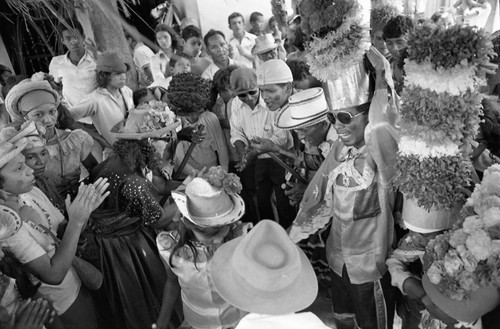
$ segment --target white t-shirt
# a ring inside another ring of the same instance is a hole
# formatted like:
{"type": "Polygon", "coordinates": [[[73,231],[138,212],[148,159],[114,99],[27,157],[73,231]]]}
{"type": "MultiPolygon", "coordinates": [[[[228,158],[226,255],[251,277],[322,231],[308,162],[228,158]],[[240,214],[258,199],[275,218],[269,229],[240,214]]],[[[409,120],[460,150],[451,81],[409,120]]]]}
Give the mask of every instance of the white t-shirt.
{"type": "MultiPolygon", "coordinates": [[[[31,224],[24,220],[21,228],[12,236],[6,239],[0,240],[0,246],[8,250],[23,264],[28,263],[46,254],[50,257],[54,256],[56,249],[49,234],[43,233],[34,227],[35,223],[31,224]]],[[[63,314],[73,303],[77,297],[81,286],[81,282],[73,267],[70,268],[60,285],[51,285],[42,282],[38,290],[42,296],[53,303],[54,308],[59,315],[63,314]]],[[[60,223],[64,221],[64,216],[60,212],[38,188],[34,187],[32,191],[19,196],[20,202],[31,207],[39,216],[42,225],[49,227],[47,216],[50,220],[52,231],[55,234],[60,223]]],[[[31,279],[34,284],[40,281],[32,275],[31,279]]]]}

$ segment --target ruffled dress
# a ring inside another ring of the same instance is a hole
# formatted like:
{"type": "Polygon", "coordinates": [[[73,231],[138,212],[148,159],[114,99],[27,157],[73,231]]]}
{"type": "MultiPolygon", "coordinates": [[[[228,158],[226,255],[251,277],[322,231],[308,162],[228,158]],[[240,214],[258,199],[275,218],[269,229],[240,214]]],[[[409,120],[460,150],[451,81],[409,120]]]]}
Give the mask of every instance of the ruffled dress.
{"type": "MultiPolygon", "coordinates": [[[[82,179],[88,176],[88,173],[82,163],[90,154],[94,141],[90,135],[81,129],[77,129],[72,131],[63,139],[58,143],[46,146],[50,156],[50,158],[46,165],[44,176],[56,187],[65,186],[69,182],[71,177],[78,176],[82,179]]],[[[76,191],[78,188],[78,183],[76,183],[72,190],[76,191]]]]}
{"type": "MultiPolygon", "coordinates": [[[[103,162],[94,169],[91,176],[93,182],[100,177],[107,178],[110,185],[108,189],[111,193],[103,203],[91,216],[91,226],[93,230],[97,255],[94,264],[100,268],[103,274],[103,285],[99,291],[96,301],[103,328],[129,329],[148,328],[157,321],[163,297],[163,290],[167,276],[156,246],[155,236],[152,229],[148,225],[157,221],[162,216],[162,208],[153,195],[153,186],[145,177],[132,171],[128,167],[117,155],[103,162]]],[[[180,320],[175,313],[171,322],[175,326],[180,325],[180,320]]]]}

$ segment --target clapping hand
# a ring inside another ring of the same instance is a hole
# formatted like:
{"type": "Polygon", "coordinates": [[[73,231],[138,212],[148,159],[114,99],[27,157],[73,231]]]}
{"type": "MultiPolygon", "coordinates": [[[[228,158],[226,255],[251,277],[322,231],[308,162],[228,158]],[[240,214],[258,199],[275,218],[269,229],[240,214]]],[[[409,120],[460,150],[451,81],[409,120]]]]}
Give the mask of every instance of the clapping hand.
{"type": "Polygon", "coordinates": [[[95,183],[88,185],[80,184],[77,195],[73,201],[71,202],[69,195],[66,199],[66,207],[70,221],[75,221],[84,225],[90,215],[103,201],[109,194],[111,192],[105,192],[109,186],[106,178],[99,178],[95,183]]]}
{"type": "Polygon", "coordinates": [[[46,321],[51,324],[55,315],[55,311],[52,310],[46,300],[38,299],[36,302],[29,299],[20,305],[16,313],[16,320],[15,324],[14,329],[41,329],[46,321]]]}

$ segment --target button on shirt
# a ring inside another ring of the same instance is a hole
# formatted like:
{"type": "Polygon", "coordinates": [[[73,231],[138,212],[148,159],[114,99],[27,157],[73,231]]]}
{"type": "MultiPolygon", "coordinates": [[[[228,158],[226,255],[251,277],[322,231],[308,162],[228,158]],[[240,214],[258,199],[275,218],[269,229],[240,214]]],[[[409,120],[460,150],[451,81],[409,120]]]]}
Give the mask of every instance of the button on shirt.
{"type": "MultiPolygon", "coordinates": [[[[276,144],[287,149],[291,148],[293,144],[291,134],[287,131],[276,127],[274,124],[277,111],[274,112],[270,111],[261,97],[259,98],[259,102],[253,110],[251,108],[236,97],[232,101],[232,114],[230,118],[231,134],[231,144],[234,145],[236,141],[241,141],[248,146],[251,140],[257,137],[269,139],[276,144]]],[[[266,154],[261,154],[257,158],[271,158],[266,154]]]]}
{"type": "Polygon", "coordinates": [[[253,34],[246,32],[245,33],[241,41],[241,42],[236,38],[234,36],[230,38],[229,43],[233,46],[234,60],[238,62],[242,65],[249,68],[253,68],[253,61],[249,60],[241,54],[239,53],[238,46],[239,44],[248,54],[252,54],[252,49],[255,45],[255,41],[257,37],[253,34]]]}
{"type": "MultiPolygon", "coordinates": [[[[96,73],[96,61],[90,53],[86,52],[77,65],[74,65],[69,58],[69,52],[66,54],[54,57],[52,59],[49,66],[49,74],[53,76],[56,82],[62,82],[62,94],[64,98],[69,104],[72,107],[80,102],[85,96],[89,94],[97,88],[96,73]]],[[[89,119],[80,121],[86,123],[92,123],[89,119]]]]}

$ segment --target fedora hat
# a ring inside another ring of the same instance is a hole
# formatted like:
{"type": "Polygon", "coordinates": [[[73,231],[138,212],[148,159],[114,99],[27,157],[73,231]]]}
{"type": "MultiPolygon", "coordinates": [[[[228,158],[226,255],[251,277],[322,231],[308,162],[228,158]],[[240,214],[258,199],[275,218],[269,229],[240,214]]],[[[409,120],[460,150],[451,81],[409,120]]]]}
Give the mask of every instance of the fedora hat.
{"type": "MultiPolygon", "coordinates": [[[[21,113],[23,110],[20,105],[21,98],[33,92],[33,102],[29,102],[31,109],[37,101],[40,102],[44,101],[54,103],[57,108],[60,102],[60,96],[51,86],[49,82],[44,80],[40,81],[33,81],[30,79],[25,79],[16,85],[10,90],[5,99],[5,103],[6,109],[10,116],[12,121],[24,121],[25,119],[21,113]],[[40,96],[40,92],[45,92],[50,94],[49,99],[40,96]]],[[[26,111],[30,109],[23,109],[26,111]]]]}
{"type": "Polygon", "coordinates": [[[266,33],[268,34],[262,34],[255,39],[255,44],[253,48],[252,49],[252,54],[254,55],[258,55],[269,51],[277,48],[278,45],[276,43],[274,38],[271,33],[266,33]]]}
{"type": "MultiPolygon", "coordinates": [[[[174,113],[163,103],[163,108],[162,110],[156,105],[154,110],[152,107],[148,108],[138,108],[130,110],[128,117],[113,126],[110,132],[118,139],[138,140],[148,138],[160,138],[169,132],[175,130],[182,123],[176,118],[174,113]]],[[[163,102],[155,101],[155,105],[163,102]]]]}
{"type": "Polygon", "coordinates": [[[318,87],[316,88],[306,89],[290,96],[288,103],[277,115],[275,121],[275,125],[279,128],[287,130],[303,128],[310,126],[325,120],[329,110],[324,93],[322,88],[318,87]]]}
{"type": "Polygon", "coordinates": [[[202,227],[216,227],[229,224],[241,219],[245,211],[245,206],[242,198],[237,193],[227,193],[224,188],[218,188],[212,185],[205,179],[200,177],[196,177],[190,182],[186,186],[185,192],[175,191],[170,192],[181,214],[191,222],[197,226],[202,227]]]}
{"type": "Polygon", "coordinates": [[[14,127],[11,126],[5,127],[0,131],[0,169],[24,150],[28,143],[28,138],[25,138],[29,135],[34,135],[38,134],[38,132],[34,122],[29,121],[21,126],[21,130],[19,131],[14,127]]]}
{"type": "Polygon", "coordinates": [[[119,54],[115,52],[106,53],[99,55],[96,66],[96,70],[101,72],[116,73],[123,73],[127,72],[130,68],[129,64],[125,63],[123,59],[119,55],[119,54]]]}
{"type": "Polygon", "coordinates": [[[275,222],[270,220],[262,220],[245,236],[234,239],[222,245],[216,252],[208,265],[210,277],[217,292],[230,304],[244,311],[261,314],[280,315],[296,312],[304,309],[311,305],[317,296],[318,288],[318,282],[312,266],[304,253],[292,242],[283,228],[275,222]]]}
{"type": "Polygon", "coordinates": [[[10,237],[18,231],[22,225],[22,221],[19,215],[15,211],[8,207],[0,204],[0,240],[5,239],[10,237]]]}

